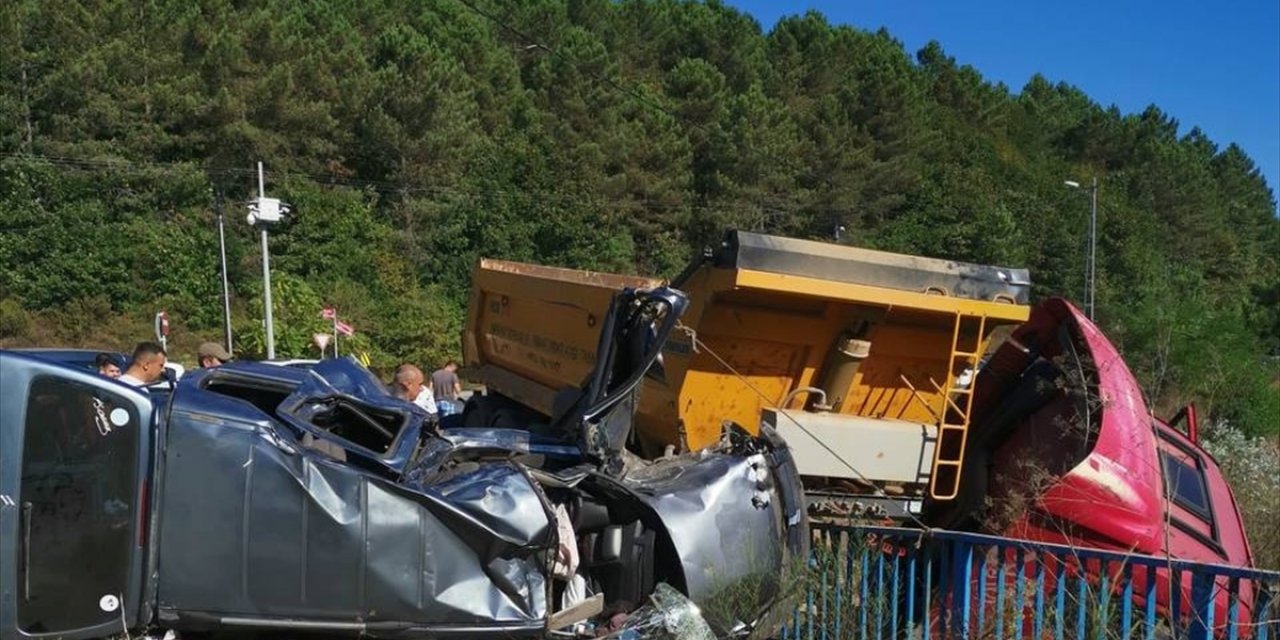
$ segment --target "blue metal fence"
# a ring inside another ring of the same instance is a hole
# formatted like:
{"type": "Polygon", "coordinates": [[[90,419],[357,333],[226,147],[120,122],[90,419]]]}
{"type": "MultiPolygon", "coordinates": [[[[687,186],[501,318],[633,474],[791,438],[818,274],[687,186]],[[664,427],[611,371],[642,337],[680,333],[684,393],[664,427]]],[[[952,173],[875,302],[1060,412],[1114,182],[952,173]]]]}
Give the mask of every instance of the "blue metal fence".
{"type": "Polygon", "coordinates": [[[1280,640],[1280,573],[1130,554],[1037,543],[967,533],[890,528],[814,526],[814,552],[803,598],[780,637],[789,640],[880,640],[950,638],[990,639],[1031,638],[1038,640],[1208,640],[1280,640]]]}

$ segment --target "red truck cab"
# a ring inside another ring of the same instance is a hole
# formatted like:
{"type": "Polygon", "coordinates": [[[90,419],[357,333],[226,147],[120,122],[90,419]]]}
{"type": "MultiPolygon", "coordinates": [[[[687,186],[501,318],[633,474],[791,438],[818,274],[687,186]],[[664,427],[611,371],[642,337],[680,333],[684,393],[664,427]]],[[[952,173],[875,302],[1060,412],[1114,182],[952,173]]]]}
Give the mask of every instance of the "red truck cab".
{"type": "MultiPolygon", "coordinates": [[[[974,448],[989,472],[975,479],[971,492],[988,491],[987,505],[999,505],[1003,512],[987,512],[978,526],[990,533],[1023,539],[1248,568],[1254,564],[1234,497],[1214,458],[1199,445],[1194,409],[1189,406],[1168,422],[1154,418],[1139,384],[1114,346],[1088,318],[1063,299],[1050,299],[1035,307],[1030,318],[992,356],[978,379],[974,436],[982,446],[974,448]]],[[[1157,572],[1158,603],[1163,610],[1170,606],[1168,571],[1157,572]]],[[[1190,596],[1190,575],[1181,576],[1181,591],[1184,604],[1190,596]]],[[[1148,579],[1143,570],[1133,576],[1140,585],[1148,579]]],[[[1242,605],[1252,601],[1252,593],[1241,593],[1242,605]]]]}

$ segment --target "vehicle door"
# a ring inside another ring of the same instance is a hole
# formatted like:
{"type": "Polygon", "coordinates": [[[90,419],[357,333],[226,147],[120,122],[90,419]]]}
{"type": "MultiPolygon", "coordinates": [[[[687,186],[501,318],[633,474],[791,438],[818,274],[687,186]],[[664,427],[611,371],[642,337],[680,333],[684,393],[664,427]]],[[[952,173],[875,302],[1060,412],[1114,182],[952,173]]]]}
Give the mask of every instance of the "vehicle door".
{"type": "Polygon", "coordinates": [[[597,462],[608,473],[619,473],[622,468],[620,455],[630,437],[642,380],[651,367],[659,365],[662,349],[688,305],[687,295],[668,286],[651,290],[626,290],[616,295],[601,326],[595,365],[575,405],[562,416],[556,430],[563,432],[577,431],[582,451],[597,462]]]}
{"type": "Polygon", "coordinates": [[[147,469],[153,421],[153,404],[145,393],[87,371],[0,350],[0,638],[39,637],[79,638],[113,635],[137,624],[141,609],[142,573],[147,469]]]}

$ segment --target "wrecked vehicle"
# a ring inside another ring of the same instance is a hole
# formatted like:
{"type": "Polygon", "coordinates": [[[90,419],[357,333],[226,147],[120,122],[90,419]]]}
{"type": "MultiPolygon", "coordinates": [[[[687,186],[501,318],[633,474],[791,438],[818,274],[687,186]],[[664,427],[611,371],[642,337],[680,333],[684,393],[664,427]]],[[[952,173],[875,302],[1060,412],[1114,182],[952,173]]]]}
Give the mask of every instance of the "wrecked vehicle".
{"type": "Polygon", "coordinates": [[[728,426],[720,445],[692,454],[643,459],[627,449],[639,388],[687,302],[677,290],[623,291],[601,323],[597,365],[583,387],[562,391],[556,420],[546,429],[429,429],[421,409],[392,397],[370,373],[351,360],[326,360],[307,370],[245,362],[188,374],[165,402],[154,404],[146,394],[93,373],[3,350],[0,357],[0,639],[47,634],[70,638],[162,631],[282,630],[388,637],[590,637],[609,620],[625,630],[627,613],[685,596],[717,635],[767,634],[767,615],[788,597],[779,580],[793,559],[807,558],[807,529],[798,474],[784,441],[767,431],[755,437],[728,426]],[[734,592],[733,606],[716,607],[718,594],[734,592]]]}

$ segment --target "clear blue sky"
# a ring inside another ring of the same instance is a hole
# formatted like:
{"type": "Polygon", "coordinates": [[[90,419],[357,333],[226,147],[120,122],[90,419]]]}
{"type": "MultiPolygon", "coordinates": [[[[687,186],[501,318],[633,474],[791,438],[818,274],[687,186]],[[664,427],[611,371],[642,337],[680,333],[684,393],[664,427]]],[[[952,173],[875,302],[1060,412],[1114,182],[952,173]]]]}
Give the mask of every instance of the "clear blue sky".
{"type": "Polygon", "coordinates": [[[1219,2],[1200,0],[1083,1],[1069,3],[999,0],[978,3],[940,0],[724,0],[728,4],[752,14],[768,32],[781,16],[819,10],[830,22],[874,30],[883,26],[913,54],[930,40],[938,40],[949,55],[978,69],[987,80],[1004,82],[1016,93],[1035,72],[1079,87],[1101,105],[1115,104],[1125,113],[1139,112],[1152,102],[1180,122],[1182,134],[1197,125],[1223,149],[1232,141],[1240,145],[1260,168],[1274,194],[1280,186],[1280,0],[1246,0],[1219,2]]]}

